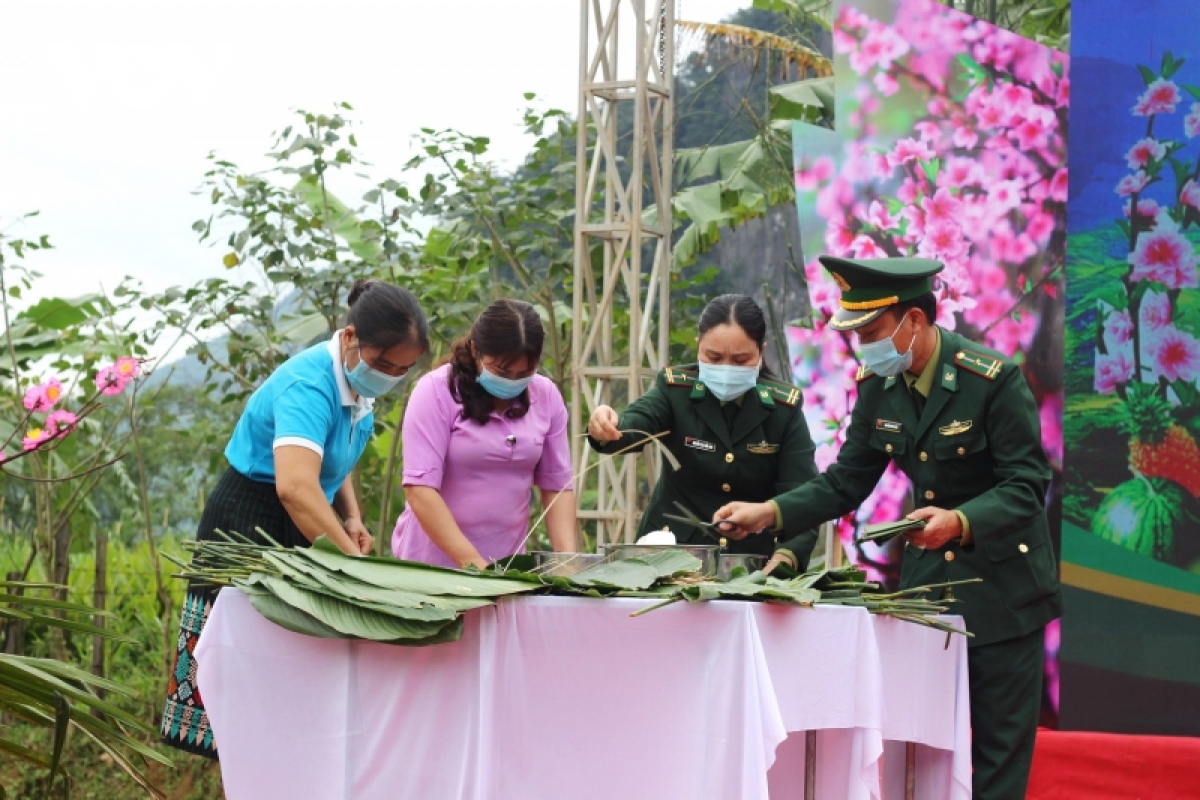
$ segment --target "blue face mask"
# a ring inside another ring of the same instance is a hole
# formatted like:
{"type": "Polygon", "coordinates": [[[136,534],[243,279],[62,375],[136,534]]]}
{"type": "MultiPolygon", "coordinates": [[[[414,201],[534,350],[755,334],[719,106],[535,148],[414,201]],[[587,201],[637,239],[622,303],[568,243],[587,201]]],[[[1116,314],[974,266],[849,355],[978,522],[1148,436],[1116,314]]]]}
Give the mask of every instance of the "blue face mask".
{"type": "Polygon", "coordinates": [[[913,362],[913,355],[912,348],[915,343],[915,336],[908,350],[903,354],[898,353],[893,340],[895,335],[904,323],[903,318],[891,336],[876,342],[859,344],[859,352],[866,367],[877,374],[886,377],[896,376],[910,368],[913,362]]]}
{"type": "Polygon", "coordinates": [[[744,366],[709,364],[704,362],[699,362],[699,378],[701,383],[709,389],[715,397],[722,401],[730,401],[735,400],[756,386],[761,366],[761,362],[753,366],[744,366]]]}
{"type": "Polygon", "coordinates": [[[486,367],[481,367],[481,371],[477,379],[479,385],[495,398],[503,400],[509,400],[518,396],[526,389],[533,379],[533,375],[518,379],[508,379],[490,372],[486,367]]]}
{"type": "Polygon", "coordinates": [[[361,351],[359,361],[353,370],[348,369],[343,362],[343,368],[348,384],[360,397],[375,398],[385,394],[403,382],[407,375],[397,376],[391,376],[370,367],[361,356],[361,351]]]}

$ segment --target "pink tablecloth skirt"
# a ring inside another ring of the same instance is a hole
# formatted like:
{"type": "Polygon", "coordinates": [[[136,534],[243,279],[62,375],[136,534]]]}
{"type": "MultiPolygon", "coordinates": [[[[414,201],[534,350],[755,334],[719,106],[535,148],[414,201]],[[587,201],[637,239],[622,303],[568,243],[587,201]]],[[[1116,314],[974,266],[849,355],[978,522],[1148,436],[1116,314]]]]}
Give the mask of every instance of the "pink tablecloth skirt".
{"type": "Polygon", "coordinates": [[[462,641],[420,649],[311,638],[285,631],[259,616],[239,591],[222,590],[197,648],[200,687],[216,736],[226,794],[230,800],[543,800],[779,800],[803,797],[805,731],[818,730],[816,793],[821,800],[903,799],[904,742],[917,742],[917,796],[923,800],[957,800],[970,797],[970,740],[965,639],[934,631],[849,608],[806,609],[741,602],[680,603],[634,619],[628,615],[647,600],[540,597],[510,599],[469,614],[462,641]]]}

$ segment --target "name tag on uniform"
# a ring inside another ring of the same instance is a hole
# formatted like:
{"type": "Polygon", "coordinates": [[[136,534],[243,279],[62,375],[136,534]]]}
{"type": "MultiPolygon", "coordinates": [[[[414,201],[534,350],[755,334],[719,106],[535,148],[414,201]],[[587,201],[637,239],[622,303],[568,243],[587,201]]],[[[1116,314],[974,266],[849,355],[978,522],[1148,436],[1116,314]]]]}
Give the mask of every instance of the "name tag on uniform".
{"type": "Polygon", "coordinates": [[[772,454],[778,452],[780,445],[776,444],[769,444],[764,440],[756,444],[747,444],[747,450],[752,454],[772,454]]]}
{"type": "Polygon", "coordinates": [[[902,432],[903,425],[899,422],[881,419],[877,419],[876,429],[896,433],[902,432]]]}
{"type": "Polygon", "coordinates": [[[710,442],[690,437],[685,437],[685,446],[691,448],[709,452],[715,452],[716,448],[715,444],[710,442]]]}

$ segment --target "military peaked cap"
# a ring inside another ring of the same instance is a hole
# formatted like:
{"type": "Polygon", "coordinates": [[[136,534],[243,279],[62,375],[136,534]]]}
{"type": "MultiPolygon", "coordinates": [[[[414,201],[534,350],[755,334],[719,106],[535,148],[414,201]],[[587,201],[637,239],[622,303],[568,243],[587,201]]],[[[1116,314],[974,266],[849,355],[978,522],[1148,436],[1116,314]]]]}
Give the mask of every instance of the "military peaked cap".
{"type": "Polygon", "coordinates": [[[841,291],[840,307],[829,324],[836,330],[851,330],[871,322],[892,305],[914,299],[933,290],[931,277],[945,268],[942,263],[933,259],[909,258],[856,259],[820,256],[819,261],[831,275],[841,291]]]}

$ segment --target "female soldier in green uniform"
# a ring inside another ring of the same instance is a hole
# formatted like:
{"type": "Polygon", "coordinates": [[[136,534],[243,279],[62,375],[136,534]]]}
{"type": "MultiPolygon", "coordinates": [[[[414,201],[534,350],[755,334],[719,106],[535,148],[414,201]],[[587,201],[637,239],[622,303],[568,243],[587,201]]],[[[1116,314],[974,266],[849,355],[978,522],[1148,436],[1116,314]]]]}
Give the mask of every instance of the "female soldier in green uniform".
{"type": "MultiPolygon", "coordinates": [[[[719,535],[709,529],[690,527],[664,519],[664,514],[679,515],[676,501],[704,520],[732,499],[760,503],[816,477],[814,446],[801,407],[801,393],[796,387],[769,379],[763,360],[766,325],[762,311],[750,297],[728,294],[713,299],[702,312],[699,325],[698,364],[662,369],[653,388],[637,399],[619,416],[608,406],[598,406],[588,425],[590,446],[601,452],[615,452],[659,432],[670,431],[661,441],[681,465],[677,472],[664,463],[648,507],[639,524],[638,535],[668,527],[680,543],[715,544],[719,535]]],[[[771,554],[776,546],[774,533],[766,532],[729,543],[731,552],[771,554]]],[[[816,542],[816,531],[808,531],[788,543],[804,563],[816,542]]]]}

